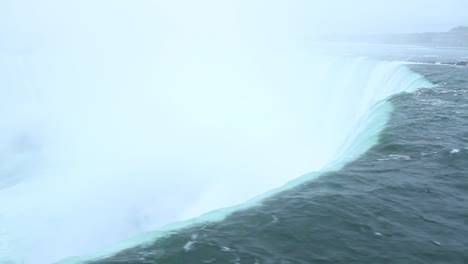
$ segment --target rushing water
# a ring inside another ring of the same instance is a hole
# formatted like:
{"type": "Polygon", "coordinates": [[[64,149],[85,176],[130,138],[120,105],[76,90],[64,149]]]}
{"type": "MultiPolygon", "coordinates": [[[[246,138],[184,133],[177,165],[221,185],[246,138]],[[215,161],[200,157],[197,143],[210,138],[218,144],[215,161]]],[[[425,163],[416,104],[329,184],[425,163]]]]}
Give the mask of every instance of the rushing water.
{"type": "MultiPolygon", "coordinates": [[[[81,88],[79,97],[69,98],[74,89],[58,90],[47,86],[37,89],[39,96],[26,97],[21,89],[9,101],[15,105],[25,97],[33,105],[24,109],[24,114],[6,120],[4,125],[14,132],[2,134],[7,147],[4,151],[1,197],[3,201],[0,222],[5,231],[2,237],[5,242],[0,249],[7,260],[30,263],[47,263],[71,256],[102,250],[118,242],[178,221],[183,221],[177,227],[212,220],[219,220],[233,211],[253,206],[263,198],[314,177],[310,176],[297,177],[316,170],[316,175],[339,168],[342,164],[355,158],[375,143],[378,135],[388,119],[391,108],[386,99],[393,94],[433,85],[400,63],[384,62],[359,58],[315,56],[313,61],[301,63],[292,57],[280,64],[266,65],[270,60],[258,60],[263,67],[256,69],[235,64],[215,69],[211,72],[190,67],[185,71],[179,71],[180,78],[170,81],[161,75],[152,87],[109,86],[81,88]],[[289,185],[276,189],[296,177],[289,185]],[[196,216],[224,208],[201,217],[196,216]],[[48,244],[36,244],[44,239],[48,244]]],[[[204,65],[196,59],[184,61],[204,65]]],[[[160,230],[174,230],[173,225],[160,230]]]]}
{"type": "MultiPolygon", "coordinates": [[[[222,221],[195,225],[166,234],[161,239],[121,251],[114,256],[93,263],[309,263],[466,263],[468,259],[468,222],[468,174],[468,73],[467,68],[427,62],[427,49],[412,49],[393,48],[421,63],[407,65],[414,71],[423,75],[437,87],[396,95],[389,99],[394,109],[385,129],[380,133],[378,143],[364,154],[338,171],[326,173],[317,179],[307,181],[295,187],[264,199],[261,205],[233,213],[222,221]]],[[[457,60],[464,51],[450,51],[451,56],[442,56],[441,60],[457,60]]],[[[386,50],[384,57],[394,59],[386,50]]]]}

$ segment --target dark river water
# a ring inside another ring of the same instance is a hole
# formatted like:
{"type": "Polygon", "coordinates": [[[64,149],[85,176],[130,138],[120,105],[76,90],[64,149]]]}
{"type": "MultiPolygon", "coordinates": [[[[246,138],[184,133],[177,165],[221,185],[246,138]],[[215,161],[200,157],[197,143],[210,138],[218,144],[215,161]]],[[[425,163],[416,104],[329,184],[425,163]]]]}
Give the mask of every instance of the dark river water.
{"type": "MultiPolygon", "coordinates": [[[[262,205],[234,213],[221,222],[209,223],[192,226],[172,233],[153,243],[122,251],[114,256],[90,263],[102,264],[121,263],[153,263],[170,264],[201,263],[284,264],[309,263],[413,263],[468,263],[468,67],[449,65],[464,59],[463,54],[468,57],[468,51],[425,49],[410,48],[403,52],[386,50],[382,55],[376,52],[369,56],[379,59],[396,60],[412,62],[407,66],[437,85],[431,89],[420,89],[415,92],[398,94],[390,99],[394,109],[390,121],[380,135],[379,142],[363,155],[337,172],[332,172],[266,199],[262,205]]],[[[364,49],[354,53],[363,56],[364,49]]]]}

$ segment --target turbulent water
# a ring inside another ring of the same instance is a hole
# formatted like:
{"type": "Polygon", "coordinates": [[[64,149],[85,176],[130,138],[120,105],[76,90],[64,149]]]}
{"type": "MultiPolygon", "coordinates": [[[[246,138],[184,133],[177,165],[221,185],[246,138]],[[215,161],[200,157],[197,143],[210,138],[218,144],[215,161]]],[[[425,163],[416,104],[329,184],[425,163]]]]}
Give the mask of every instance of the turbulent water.
{"type": "MultiPolygon", "coordinates": [[[[151,89],[145,86],[131,89],[121,86],[97,87],[97,95],[87,88],[81,88],[82,95],[70,98],[73,89],[58,90],[54,87],[40,86],[35,90],[39,95],[29,94],[22,90],[11,96],[12,108],[24,100],[32,105],[23,108],[23,113],[4,120],[4,125],[13,131],[2,135],[7,147],[4,151],[1,197],[2,201],[0,223],[3,228],[1,252],[5,261],[33,263],[50,263],[68,257],[102,250],[118,242],[152,230],[172,230],[195,223],[221,219],[233,211],[253,206],[261,201],[262,195],[266,197],[310,179],[357,157],[375,143],[379,132],[388,119],[391,108],[386,99],[393,94],[433,85],[400,63],[382,62],[370,59],[323,56],[315,56],[303,63],[290,57],[281,64],[266,65],[269,61],[259,57],[260,70],[245,66],[241,70],[235,64],[208,71],[191,68],[180,72],[179,80],[168,81],[161,75],[151,89]],[[204,213],[239,204],[243,206],[224,209],[187,221],[204,213]],[[318,171],[314,176],[297,177],[311,171],[318,171]],[[275,189],[295,178],[299,179],[280,189],[275,189]],[[174,226],[162,227],[176,221],[186,221],[174,226]],[[236,67],[235,77],[230,67],[236,67]],[[271,80],[259,76],[270,76],[271,80]],[[225,83],[224,78],[233,80],[225,83]]],[[[198,59],[183,62],[202,64],[198,59]]]]}
{"type": "MultiPolygon", "coordinates": [[[[404,52],[404,59],[420,63],[407,65],[410,69],[424,76],[437,86],[430,89],[420,89],[414,92],[397,94],[389,100],[394,109],[386,126],[380,133],[378,143],[357,159],[337,171],[326,173],[317,179],[307,181],[293,188],[267,198],[258,206],[236,212],[220,222],[200,224],[166,234],[163,238],[121,251],[114,256],[90,263],[316,263],[466,263],[468,259],[468,194],[468,76],[467,68],[450,65],[441,65],[429,60],[424,54],[437,55],[440,61],[457,61],[465,51],[392,48],[396,52],[404,52]]],[[[383,57],[402,60],[402,54],[389,55],[387,50],[383,57]]]]}

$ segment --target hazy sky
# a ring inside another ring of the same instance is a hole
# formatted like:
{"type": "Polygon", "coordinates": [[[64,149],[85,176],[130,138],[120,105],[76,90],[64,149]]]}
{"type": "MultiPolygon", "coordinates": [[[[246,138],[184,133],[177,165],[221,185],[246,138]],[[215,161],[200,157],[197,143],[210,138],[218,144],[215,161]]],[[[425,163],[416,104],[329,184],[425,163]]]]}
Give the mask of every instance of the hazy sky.
{"type": "Polygon", "coordinates": [[[330,32],[335,33],[384,33],[444,31],[458,25],[468,25],[468,0],[462,0],[314,0],[192,0],[139,0],[133,1],[121,0],[69,1],[47,0],[2,0],[0,4],[0,32],[24,31],[35,33],[65,26],[93,28],[93,23],[98,26],[110,22],[132,26],[133,20],[145,21],[145,26],[155,25],[163,19],[167,22],[165,30],[171,30],[171,26],[186,24],[194,26],[199,30],[216,29],[217,25],[229,26],[241,24],[246,28],[251,28],[252,32],[270,30],[274,31],[288,28],[306,34],[330,32]]]}
{"type": "Polygon", "coordinates": [[[457,25],[468,25],[468,1],[464,0],[355,0],[351,1],[335,0],[331,0],[324,4],[322,8],[326,12],[320,12],[319,16],[328,31],[355,33],[355,32],[368,33],[395,33],[437,31],[445,31],[457,25]]]}

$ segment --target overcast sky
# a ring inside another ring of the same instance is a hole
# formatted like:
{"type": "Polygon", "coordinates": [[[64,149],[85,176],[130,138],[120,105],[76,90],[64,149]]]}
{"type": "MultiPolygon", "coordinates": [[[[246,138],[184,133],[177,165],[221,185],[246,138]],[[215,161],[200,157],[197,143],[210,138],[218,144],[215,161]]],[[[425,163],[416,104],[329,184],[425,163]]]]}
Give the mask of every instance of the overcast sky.
{"type": "Polygon", "coordinates": [[[171,25],[178,24],[197,25],[199,31],[214,25],[245,23],[246,27],[252,26],[255,31],[255,25],[260,24],[264,31],[268,24],[272,29],[292,27],[310,33],[314,32],[347,33],[384,33],[444,31],[458,25],[468,25],[468,0],[309,0],[164,0],[92,0],[72,1],[46,0],[2,0],[0,4],[0,32],[22,30],[33,32],[58,27],[62,24],[86,25],[101,24],[107,21],[132,24],[131,19],[146,19],[146,25],[157,24],[161,17],[167,21],[172,20],[171,25]]]}
{"type": "Polygon", "coordinates": [[[355,0],[331,0],[324,3],[317,15],[324,26],[329,31],[352,33],[358,32],[365,33],[396,33],[437,31],[445,31],[455,26],[462,25],[468,25],[468,1],[464,0],[355,0]]]}

